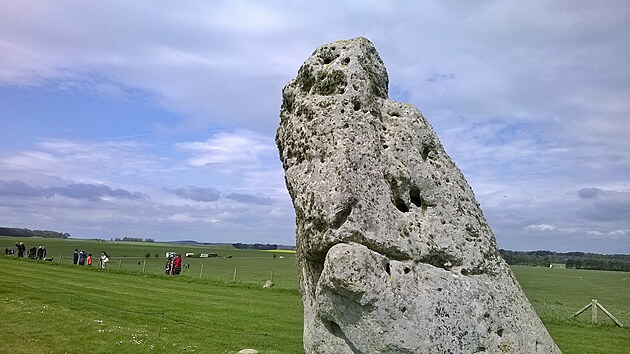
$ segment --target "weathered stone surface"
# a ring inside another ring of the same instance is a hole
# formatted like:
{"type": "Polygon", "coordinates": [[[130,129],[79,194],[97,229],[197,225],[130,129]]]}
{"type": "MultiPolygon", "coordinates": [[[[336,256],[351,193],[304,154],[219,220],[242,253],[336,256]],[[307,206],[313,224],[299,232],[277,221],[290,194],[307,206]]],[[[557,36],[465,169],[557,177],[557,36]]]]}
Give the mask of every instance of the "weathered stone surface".
{"type": "Polygon", "coordinates": [[[296,211],[298,264],[304,308],[304,347],[308,353],[394,352],[399,353],[488,352],[553,353],[559,351],[529,303],[505,262],[499,256],[495,239],[463,175],[446,153],[430,125],[415,107],[387,99],[388,76],[384,65],[371,42],[363,37],[319,46],[300,68],[297,77],[284,88],[280,124],[276,139],[285,171],[286,183],[296,211]]]}

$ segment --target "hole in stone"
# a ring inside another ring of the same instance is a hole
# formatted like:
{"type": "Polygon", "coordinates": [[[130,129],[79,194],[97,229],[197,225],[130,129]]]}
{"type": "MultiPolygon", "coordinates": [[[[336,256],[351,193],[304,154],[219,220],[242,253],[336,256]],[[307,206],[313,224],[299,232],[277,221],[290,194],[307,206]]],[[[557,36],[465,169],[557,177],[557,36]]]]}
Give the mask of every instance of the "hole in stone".
{"type": "Polygon", "coordinates": [[[407,274],[410,272],[410,268],[409,267],[405,267],[404,269],[404,273],[407,274]]]}
{"type": "Polygon", "coordinates": [[[409,212],[409,209],[403,200],[398,196],[394,196],[393,202],[396,208],[402,212],[405,212],[403,213],[409,212]]]}
{"type": "Polygon", "coordinates": [[[336,47],[334,45],[331,49],[334,51],[335,49],[336,51],[336,47]]]}
{"type": "Polygon", "coordinates": [[[383,147],[383,149],[387,149],[388,147],[388,145],[384,144],[383,147]]]}
{"type": "Polygon", "coordinates": [[[403,306],[400,310],[402,313],[403,311],[403,313],[407,311],[407,308],[403,306]]]}
{"type": "Polygon", "coordinates": [[[484,318],[489,318],[490,316],[490,314],[489,313],[485,313],[484,316],[484,318]]]}
{"type": "Polygon", "coordinates": [[[441,288],[437,288],[437,291],[440,292],[444,289],[441,288]]]}
{"type": "Polygon", "coordinates": [[[343,206],[341,210],[337,212],[333,221],[332,226],[337,229],[343,225],[347,220],[353,209],[356,203],[356,200],[353,200],[343,206]]]}
{"type": "Polygon", "coordinates": [[[434,155],[430,153],[436,149],[435,144],[435,142],[431,141],[429,142],[423,146],[421,153],[423,160],[425,160],[428,158],[434,159],[433,158],[433,157],[429,157],[430,154],[433,156],[434,155]]]}
{"type": "Polygon", "coordinates": [[[466,269],[461,269],[460,273],[465,276],[469,275],[471,273],[466,269]]]}
{"type": "Polygon", "coordinates": [[[420,191],[418,187],[416,186],[412,186],[410,189],[410,200],[412,203],[418,207],[422,207],[422,199],[420,195],[420,191]]]}
{"type": "Polygon", "coordinates": [[[478,238],[479,236],[479,232],[471,225],[466,225],[466,231],[470,236],[474,238],[478,238]]]}
{"type": "Polygon", "coordinates": [[[486,350],[486,348],[484,347],[478,347],[477,350],[479,352],[485,352],[486,350]]]}
{"type": "Polygon", "coordinates": [[[429,154],[430,150],[431,149],[427,146],[425,146],[422,151],[421,153],[423,160],[426,160],[429,154]]]}
{"type": "Polygon", "coordinates": [[[498,329],[496,332],[498,336],[502,337],[503,331],[505,330],[501,329],[498,329]]]}
{"type": "Polygon", "coordinates": [[[389,261],[387,264],[386,262],[385,270],[389,276],[390,274],[391,276],[391,271],[390,264],[389,261]]]}
{"type": "Polygon", "coordinates": [[[358,100],[354,100],[353,103],[353,107],[354,111],[359,111],[361,108],[361,104],[358,100]]]}
{"type": "Polygon", "coordinates": [[[405,193],[405,198],[407,191],[402,191],[400,187],[396,178],[392,176],[384,176],[389,185],[391,194],[391,198],[392,202],[397,209],[402,212],[408,212],[409,208],[407,204],[403,198],[402,194],[405,193]]]}
{"type": "Polygon", "coordinates": [[[344,65],[348,65],[350,63],[350,59],[351,58],[347,57],[342,60],[342,61],[344,65]]]}
{"type": "Polygon", "coordinates": [[[396,117],[400,117],[400,114],[399,113],[395,111],[393,111],[389,112],[390,115],[396,117]]]}
{"type": "Polygon", "coordinates": [[[329,332],[335,336],[344,340],[352,353],[362,353],[355,346],[347,337],[339,325],[333,321],[326,321],[325,320],[324,325],[329,331],[329,332]]]}
{"type": "Polygon", "coordinates": [[[344,108],[343,110],[342,108],[340,111],[341,114],[344,114],[345,112],[344,108]]]}
{"type": "Polygon", "coordinates": [[[336,322],[332,321],[328,321],[328,327],[330,332],[334,335],[338,337],[342,337],[344,336],[342,331],[340,327],[336,322]]]}
{"type": "Polygon", "coordinates": [[[424,255],[420,260],[421,262],[429,264],[446,270],[450,270],[453,266],[454,267],[461,265],[462,261],[458,258],[442,250],[432,250],[429,254],[424,255]]]}

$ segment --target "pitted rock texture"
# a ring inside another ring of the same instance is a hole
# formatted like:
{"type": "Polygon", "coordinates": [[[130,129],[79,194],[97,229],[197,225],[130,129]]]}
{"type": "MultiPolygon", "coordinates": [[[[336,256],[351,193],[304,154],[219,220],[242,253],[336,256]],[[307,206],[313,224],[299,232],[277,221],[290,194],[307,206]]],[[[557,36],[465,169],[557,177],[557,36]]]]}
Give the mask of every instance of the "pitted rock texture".
{"type": "Polygon", "coordinates": [[[507,265],[499,256],[495,239],[464,176],[446,153],[430,125],[415,107],[388,99],[388,76],[384,65],[371,42],[363,37],[319,46],[300,68],[297,77],[284,88],[280,123],[276,139],[285,172],[286,183],[296,211],[298,264],[304,309],[304,346],[307,353],[434,353],[455,352],[554,353],[559,351],[523,293],[507,265]]]}

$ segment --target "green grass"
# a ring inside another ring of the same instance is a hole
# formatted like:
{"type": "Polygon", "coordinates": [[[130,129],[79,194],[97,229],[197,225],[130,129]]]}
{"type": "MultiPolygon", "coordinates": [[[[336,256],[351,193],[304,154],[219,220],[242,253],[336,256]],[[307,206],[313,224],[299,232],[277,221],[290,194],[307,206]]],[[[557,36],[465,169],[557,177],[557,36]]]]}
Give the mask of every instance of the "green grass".
{"type": "Polygon", "coordinates": [[[557,344],[564,353],[630,353],[630,294],[630,274],[626,272],[619,272],[554,268],[543,268],[520,266],[511,267],[528,298],[557,344]],[[591,323],[591,313],[590,309],[576,318],[568,320],[573,314],[591,302],[591,299],[596,299],[621,322],[627,327],[619,328],[601,311],[598,312],[598,324],[591,323]]]}
{"type": "Polygon", "coordinates": [[[0,260],[0,316],[3,320],[0,330],[0,352],[67,352],[76,353],[88,351],[105,352],[177,352],[186,351],[209,352],[235,352],[244,348],[255,348],[264,352],[301,352],[302,308],[299,295],[295,289],[266,289],[248,284],[234,284],[179,277],[136,274],[13,258],[2,256],[0,260]]]}
{"type": "MultiPolygon", "coordinates": [[[[2,256],[0,262],[0,352],[153,352],[235,352],[244,348],[254,348],[266,352],[302,352],[302,307],[297,288],[295,253],[235,249],[231,247],[207,247],[161,244],[24,238],[25,245],[46,245],[49,255],[64,253],[64,261],[43,262],[2,256]],[[178,277],[163,275],[165,251],[205,253],[216,252],[222,257],[213,259],[184,258],[184,263],[192,264],[178,277]],[[70,256],[75,247],[96,254],[105,249],[112,259],[107,270],[72,265],[70,256]],[[276,286],[270,289],[261,289],[262,283],[271,277],[272,270],[276,286]],[[166,312],[160,326],[161,315],[128,312],[166,312]],[[144,254],[151,253],[143,274],[144,254]],[[235,268],[237,268],[237,282],[232,282],[235,268]],[[201,264],[204,272],[200,280],[201,264]]],[[[527,296],[561,350],[566,353],[630,353],[630,329],[617,327],[600,311],[598,325],[590,323],[590,310],[573,320],[568,320],[572,314],[596,298],[625,325],[630,327],[630,273],[514,266],[513,270],[527,296]]],[[[0,248],[13,245],[20,239],[0,236],[0,248]]]]}

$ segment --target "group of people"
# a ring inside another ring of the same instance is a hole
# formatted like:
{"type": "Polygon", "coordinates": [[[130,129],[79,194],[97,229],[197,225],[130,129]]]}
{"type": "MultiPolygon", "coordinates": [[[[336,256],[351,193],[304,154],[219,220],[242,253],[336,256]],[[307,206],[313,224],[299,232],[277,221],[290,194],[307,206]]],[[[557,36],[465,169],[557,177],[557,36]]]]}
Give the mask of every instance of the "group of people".
{"type": "MultiPolygon", "coordinates": [[[[26,254],[30,259],[51,260],[46,258],[46,249],[43,245],[37,248],[33,247],[26,252],[26,246],[21,242],[20,242],[16,243],[17,251],[17,256],[21,258],[26,254]]],[[[168,257],[165,268],[165,273],[168,275],[180,275],[182,268],[182,260],[181,255],[177,254],[176,255],[168,257]]],[[[91,253],[88,253],[84,250],[75,249],[73,255],[73,264],[78,265],[86,265],[91,266],[93,262],[93,258],[91,253]]],[[[104,250],[99,258],[98,265],[99,268],[105,268],[110,259],[104,250]]],[[[14,249],[5,248],[5,254],[9,255],[15,254],[14,249]]]]}
{"type": "MultiPolygon", "coordinates": [[[[73,255],[73,264],[77,265],[86,265],[91,266],[93,261],[92,259],[92,255],[90,252],[89,254],[84,250],[79,251],[78,249],[75,249],[73,255]]],[[[105,268],[109,260],[107,253],[103,251],[99,260],[98,264],[99,268],[105,268]]]]}
{"type": "MultiPolygon", "coordinates": [[[[15,243],[17,250],[17,256],[21,258],[25,256],[31,259],[48,260],[52,260],[52,258],[46,258],[47,249],[43,246],[29,248],[28,252],[23,242],[15,243]]],[[[77,265],[86,265],[91,266],[93,261],[92,253],[91,255],[84,250],[75,249],[73,256],[73,264],[77,265]]],[[[110,259],[104,250],[99,258],[98,265],[101,268],[105,268],[110,259]]],[[[14,255],[16,250],[5,247],[5,255],[14,255]]],[[[181,265],[181,258],[180,263],[181,265]]]]}
{"type": "Polygon", "coordinates": [[[179,275],[181,272],[182,266],[182,262],[181,255],[177,254],[179,255],[175,255],[175,257],[171,256],[168,257],[165,267],[165,274],[170,275],[179,275]]]}
{"type": "Polygon", "coordinates": [[[43,246],[39,246],[38,248],[34,247],[30,248],[28,252],[28,258],[33,259],[37,259],[42,260],[46,259],[46,248],[43,246]]]}
{"type": "MultiPolygon", "coordinates": [[[[28,259],[51,260],[46,258],[46,248],[43,246],[39,246],[38,248],[34,247],[30,248],[27,252],[25,244],[23,242],[15,243],[17,250],[17,256],[22,258],[26,255],[28,259]]],[[[15,251],[6,247],[5,248],[5,255],[14,255],[15,251]]]]}

